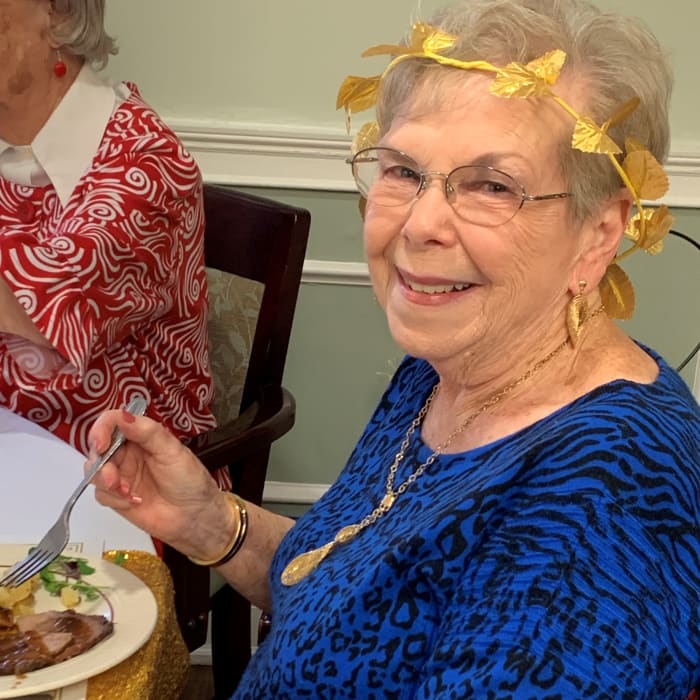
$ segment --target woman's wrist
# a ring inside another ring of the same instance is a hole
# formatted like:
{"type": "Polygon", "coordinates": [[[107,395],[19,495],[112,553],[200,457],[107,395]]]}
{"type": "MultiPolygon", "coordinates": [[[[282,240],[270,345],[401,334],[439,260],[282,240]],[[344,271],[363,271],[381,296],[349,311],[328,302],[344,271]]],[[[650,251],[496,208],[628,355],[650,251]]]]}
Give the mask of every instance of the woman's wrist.
{"type": "Polygon", "coordinates": [[[236,495],[230,492],[224,492],[229,511],[232,515],[231,523],[224,526],[229,535],[223,548],[217,550],[218,553],[210,558],[200,558],[189,556],[190,561],[201,566],[215,567],[220,566],[233,558],[243,545],[247,534],[248,522],[248,514],[244,501],[236,495]]]}

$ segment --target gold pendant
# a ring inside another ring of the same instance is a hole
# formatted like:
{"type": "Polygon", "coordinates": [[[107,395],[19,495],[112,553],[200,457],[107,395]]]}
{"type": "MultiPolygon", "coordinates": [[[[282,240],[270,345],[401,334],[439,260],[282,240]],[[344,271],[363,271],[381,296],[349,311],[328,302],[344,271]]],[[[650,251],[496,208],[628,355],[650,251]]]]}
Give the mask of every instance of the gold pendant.
{"type": "Polygon", "coordinates": [[[579,292],[569,302],[567,308],[567,315],[566,319],[569,338],[573,347],[576,347],[583,327],[588,318],[588,304],[586,299],[583,295],[586,285],[585,281],[579,281],[579,292]]]}
{"type": "Polygon", "coordinates": [[[294,585],[302,580],[312,572],[319,564],[337,545],[346,543],[353,539],[361,529],[358,524],[354,524],[342,528],[335,536],[333,540],[318,548],[308,551],[297,556],[286,566],[281,576],[281,582],[285,585],[289,586],[294,585]]]}
{"type": "Polygon", "coordinates": [[[396,494],[392,492],[388,492],[383,498],[380,504],[380,508],[385,512],[389,510],[392,506],[396,498],[396,494]]]}

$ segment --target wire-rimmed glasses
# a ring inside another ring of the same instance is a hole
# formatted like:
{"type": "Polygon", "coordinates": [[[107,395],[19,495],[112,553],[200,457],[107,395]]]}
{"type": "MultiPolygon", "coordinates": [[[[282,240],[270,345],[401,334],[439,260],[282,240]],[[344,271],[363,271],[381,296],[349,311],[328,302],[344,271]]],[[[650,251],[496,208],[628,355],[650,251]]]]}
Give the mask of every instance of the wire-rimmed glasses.
{"type": "Polygon", "coordinates": [[[525,202],[564,199],[574,196],[567,192],[531,196],[520,183],[508,174],[490,166],[480,165],[462,165],[447,173],[432,171],[423,171],[415,160],[403,152],[385,147],[374,147],[358,151],[348,162],[352,167],[353,175],[360,193],[373,204],[384,206],[398,206],[410,203],[422,193],[433,179],[443,178],[445,197],[459,216],[470,223],[485,226],[498,226],[512,219],[525,202]]]}

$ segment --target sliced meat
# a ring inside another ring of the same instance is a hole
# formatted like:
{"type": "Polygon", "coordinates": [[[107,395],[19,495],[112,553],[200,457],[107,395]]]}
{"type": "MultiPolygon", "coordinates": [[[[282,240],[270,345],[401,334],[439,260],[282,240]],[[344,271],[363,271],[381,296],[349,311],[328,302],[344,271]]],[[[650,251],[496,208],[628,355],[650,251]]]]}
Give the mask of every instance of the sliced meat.
{"type": "Polygon", "coordinates": [[[25,633],[15,632],[3,635],[0,639],[0,675],[21,674],[53,664],[52,658],[42,643],[40,636],[33,633],[25,633]]]}
{"type": "Polygon", "coordinates": [[[17,631],[5,634],[0,637],[0,675],[19,674],[61,662],[84,652],[112,633],[114,624],[101,615],[84,615],[71,610],[52,611],[19,617],[16,621],[17,631]]]}
{"type": "Polygon", "coordinates": [[[60,632],[54,632],[52,633],[42,634],[41,639],[44,647],[50,656],[56,656],[65,650],[72,641],[72,637],[70,633],[60,632]]]}

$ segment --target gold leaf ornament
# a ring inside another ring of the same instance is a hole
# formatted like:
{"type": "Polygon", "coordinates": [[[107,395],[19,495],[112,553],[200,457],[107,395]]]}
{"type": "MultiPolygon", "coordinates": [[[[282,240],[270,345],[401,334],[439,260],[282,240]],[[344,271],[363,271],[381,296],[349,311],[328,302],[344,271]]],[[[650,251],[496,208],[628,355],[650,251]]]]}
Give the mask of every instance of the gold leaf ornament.
{"type": "Polygon", "coordinates": [[[419,22],[413,25],[409,44],[405,45],[393,44],[383,44],[372,46],[362,52],[361,57],[367,57],[385,55],[397,56],[404,55],[411,55],[423,52],[423,43],[427,35],[426,29],[428,26],[419,22]]]}
{"type": "Polygon", "coordinates": [[[617,154],[622,152],[615,142],[606,134],[604,130],[587,117],[579,117],[576,122],[572,139],[572,148],[588,153],[613,154],[617,154]]]}
{"type": "Polygon", "coordinates": [[[566,59],[566,52],[557,49],[549,52],[527,64],[527,68],[533,72],[539,79],[550,85],[554,85],[557,81],[566,59]]]}
{"type": "Polygon", "coordinates": [[[509,64],[504,68],[498,70],[490,88],[491,93],[498,96],[523,98],[550,94],[550,88],[557,80],[566,58],[566,53],[558,49],[547,53],[525,65],[515,62],[509,64]]]}
{"type": "Polygon", "coordinates": [[[429,27],[430,30],[423,42],[423,49],[427,52],[437,54],[442,53],[453,46],[456,42],[456,37],[450,34],[435,30],[429,27]]]}
{"type": "Polygon", "coordinates": [[[602,302],[608,316],[626,321],[632,317],[635,307],[635,295],[633,286],[628,276],[618,264],[612,263],[607,269],[599,288],[602,302]]]}
{"type": "Polygon", "coordinates": [[[414,52],[410,46],[404,46],[392,44],[381,44],[370,47],[362,52],[361,57],[368,57],[386,55],[396,56],[414,52]]]}
{"type": "Polygon", "coordinates": [[[669,180],[663,168],[651,152],[644,148],[637,148],[631,143],[632,150],[627,149],[627,154],[622,165],[638,196],[642,199],[655,200],[664,196],[669,188],[669,180]]]}
{"type": "Polygon", "coordinates": [[[673,225],[674,218],[670,213],[666,205],[662,205],[655,209],[647,225],[646,238],[644,248],[645,252],[651,255],[655,255],[659,253],[663,250],[663,241],[673,225]]]}
{"type": "Polygon", "coordinates": [[[361,150],[374,147],[378,144],[380,136],[378,121],[372,121],[364,124],[358,131],[353,138],[351,146],[351,154],[353,155],[361,150]]]}
{"type": "Polygon", "coordinates": [[[663,241],[673,225],[674,218],[665,204],[653,209],[645,208],[642,216],[638,213],[630,219],[625,232],[625,236],[635,242],[636,246],[651,255],[655,255],[663,251],[663,241]],[[644,226],[641,225],[644,220],[644,226]]]}
{"type": "Polygon", "coordinates": [[[339,88],[336,103],[336,109],[344,107],[349,118],[350,113],[360,112],[370,108],[376,103],[377,93],[381,77],[380,75],[368,77],[347,76],[339,88]]]}
{"type": "MultiPolygon", "coordinates": [[[[620,123],[630,116],[637,108],[640,103],[640,99],[638,97],[634,97],[624,104],[607,120],[603,126],[603,130],[606,131],[610,128],[620,123]]],[[[640,149],[645,147],[641,144],[639,144],[640,149]]],[[[629,154],[629,149],[626,149],[629,154]]]]}
{"type": "Polygon", "coordinates": [[[406,45],[388,44],[381,44],[366,49],[361,55],[365,57],[384,55],[398,56],[407,55],[424,55],[428,53],[439,53],[453,46],[456,41],[455,36],[442,32],[427,24],[418,22],[413,25],[410,38],[410,43],[406,45]]]}
{"type": "Polygon", "coordinates": [[[646,236],[646,225],[651,215],[650,211],[644,209],[643,215],[638,212],[629,219],[624,233],[625,237],[635,242],[636,246],[640,248],[639,241],[646,236]]]}
{"type": "Polygon", "coordinates": [[[349,132],[351,114],[367,110],[376,104],[378,89],[383,76],[394,66],[397,61],[408,56],[422,56],[438,58],[437,53],[450,47],[457,41],[454,36],[440,31],[431,26],[421,22],[417,22],[413,26],[409,45],[381,44],[368,48],[362,53],[362,57],[389,55],[395,57],[382,74],[369,77],[350,76],[346,77],[339,89],[336,101],[336,109],[344,108],[346,112],[346,127],[349,132]]]}
{"type": "Polygon", "coordinates": [[[647,147],[638,140],[631,137],[628,137],[625,142],[625,150],[627,154],[640,150],[647,150],[647,147]]]}
{"type": "MultiPolygon", "coordinates": [[[[351,146],[351,152],[353,155],[363,149],[376,146],[379,141],[380,136],[379,131],[379,125],[375,120],[364,124],[358,131],[354,137],[351,146]]],[[[358,203],[359,212],[362,220],[364,221],[366,214],[367,201],[364,196],[360,196],[358,203]]]]}

